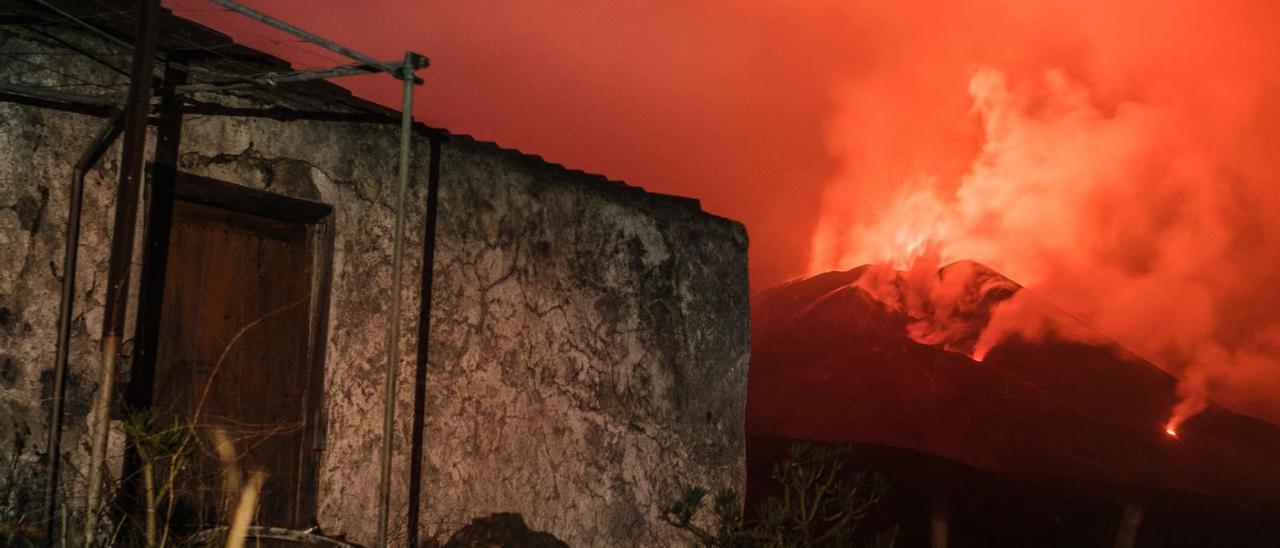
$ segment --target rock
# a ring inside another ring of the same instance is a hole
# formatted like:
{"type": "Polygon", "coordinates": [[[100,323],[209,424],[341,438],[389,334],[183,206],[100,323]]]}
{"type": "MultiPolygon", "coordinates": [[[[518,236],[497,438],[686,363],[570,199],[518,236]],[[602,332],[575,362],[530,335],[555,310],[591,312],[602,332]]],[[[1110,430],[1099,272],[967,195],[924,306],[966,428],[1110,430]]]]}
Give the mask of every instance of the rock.
{"type": "Polygon", "coordinates": [[[485,517],[474,519],[471,523],[454,533],[444,545],[445,548],[568,548],[567,544],[548,533],[531,530],[525,523],[521,515],[513,513],[498,513],[485,517]]]}

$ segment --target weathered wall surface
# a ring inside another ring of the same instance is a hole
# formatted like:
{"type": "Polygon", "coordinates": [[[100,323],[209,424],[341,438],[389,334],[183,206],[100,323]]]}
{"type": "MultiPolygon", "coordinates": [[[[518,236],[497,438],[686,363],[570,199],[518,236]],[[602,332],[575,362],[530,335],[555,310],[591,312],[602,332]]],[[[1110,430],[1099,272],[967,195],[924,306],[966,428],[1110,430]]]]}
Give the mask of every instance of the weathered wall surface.
{"type": "Polygon", "coordinates": [[[597,178],[567,172],[491,147],[456,138],[442,154],[441,246],[437,258],[427,408],[428,464],[424,488],[429,520],[453,524],[471,516],[502,510],[524,513],[532,527],[554,533],[574,545],[679,545],[675,532],[660,522],[659,508],[679,494],[681,482],[740,489],[744,470],[743,422],[748,339],[745,234],[740,225],[701,213],[694,202],[648,194],[597,178]]]}
{"type": "MultiPolygon", "coordinates": [[[[75,161],[106,121],[99,118],[0,102],[0,458],[0,464],[29,487],[43,490],[50,396],[52,392],[56,329],[69,198],[69,182],[75,161]]],[[[118,144],[110,149],[85,179],[81,235],[69,353],[61,477],[65,497],[79,503],[88,455],[87,414],[98,379],[99,345],[104,311],[105,285],[119,153],[118,144]]],[[[65,56],[65,50],[45,48],[46,43],[8,31],[0,36],[0,53],[48,51],[48,55],[0,55],[0,81],[32,86],[53,85],[62,91],[109,93],[121,88],[109,88],[128,79],[93,63],[65,56]],[[84,81],[67,81],[61,71],[83,71],[84,81]],[[103,87],[83,85],[89,78],[103,87]],[[39,70],[41,66],[57,66],[61,69],[39,70]]],[[[38,518],[39,493],[9,491],[5,496],[22,495],[4,505],[6,510],[38,518]]],[[[119,460],[114,458],[109,468],[118,468],[119,460]]]]}
{"type": "MultiPolygon", "coordinates": [[[[83,149],[104,121],[78,115],[28,108],[0,102],[0,454],[20,461],[19,474],[38,478],[32,483],[42,489],[48,414],[47,399],[51,392],[68,197],[68,185],[76,153],[65,154],[60,151],[83,149]]],[[[66,453],[63,477],[69,485],[77,485],[87,457],[87,413],[97,379],[98,347],[104,310],[104,288],[109,250],[114,181],[118,152],[114,149],[86,179],[82,232],[71,339],[63,447],[66,453]]],[[[34,499],[22,504],[25,510],[33,509],[34,499]]]]}
{"type": "MultiPolygon", "coordinates": [[[[745,449],[743,427],[748,339],[746,236],[740,224],[705,214],[690,200],[654,195],[456,135],[442,147],[439,226],[427,377],[423,532],[450,532],[474,517],[498,511],[520,512],[530,524],[579,546],[678,545],[686,540],[660,521],[659,509],[687,484],[743,489],[745,449]]],[[[246,186],[334,205],[335,239],[324,392],[325,430],[320,489],[320,522],[326,531],[369,543],[374,535],[393,223],[396,133],[395,126],[198,116],[184,123],[180,169],[246,186]]],[[[69,176],[73,161],[103,121],[97,118],[0,102],[0,439],[6,451],[20,438],[27,462],[43,458],[69,176]]],[[[66,449],[70,476],[83,467],[85,417],[96,382],[97,350],[118,152],[112,151],[88,180],[68,396],[66,449]]],[[[428,144],[423,137],[417,145],[409,202],[398,401],[393,530],[404,533],[412,388],[416,353],[428,144]]]]}

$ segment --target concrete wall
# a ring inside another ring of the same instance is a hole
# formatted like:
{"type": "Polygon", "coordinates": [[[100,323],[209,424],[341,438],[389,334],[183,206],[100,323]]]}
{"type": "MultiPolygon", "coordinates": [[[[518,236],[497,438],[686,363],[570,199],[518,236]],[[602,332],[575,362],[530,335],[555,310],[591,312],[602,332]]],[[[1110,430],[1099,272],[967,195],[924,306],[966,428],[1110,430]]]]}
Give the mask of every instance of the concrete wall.
{"type": "MultiPolygon", "coordinates": [[[[452,531],[473,517],[497,511],[520,512],[532,526],[579,546],[678,545],[685,539],[660,521],[659,509],[687,483],[742,489],[745,475],[743,429],[748,351],[747,237],[740,224],[703,213],[694,201],[652,194],[456,135],[442,146],[440,211],[426,406],[423,530],[427,535],[452,531]]],[[[394,126],[202,116],[188,119],[183,129],[181,170],[335,206],[336,231],[324,396],[326,431],[320,486],[320,522],[326,532],[371,543],[375,528],[387,309],[389,300],[396,134],[394,126]]],[[[34,468],[43,452],[70,167],[103,119],[0,102],[0,441],[34,468]]],[[[114,149],[88,179],[64,447],[69,471],[84,469],[86,408],[94,390],[117,155],[114,149]]],[[[404,534],[411,400],[416,351],[428,144],[419,138],[410,195],[395,468],[394,531],[404,534]]]]}

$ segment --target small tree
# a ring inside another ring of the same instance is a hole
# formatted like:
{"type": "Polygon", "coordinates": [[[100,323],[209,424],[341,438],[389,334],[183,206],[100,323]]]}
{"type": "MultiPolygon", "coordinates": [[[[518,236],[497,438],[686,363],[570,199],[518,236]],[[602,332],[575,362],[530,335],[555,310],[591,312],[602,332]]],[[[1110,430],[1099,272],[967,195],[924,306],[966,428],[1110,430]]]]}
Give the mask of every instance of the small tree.
{"type": "Polygon", "coordinates": [[[896,528],[873,535],[862,535],[858,528],[872,507],[882,499],[888,488],[883,476],[862,471],[849,475],[845,474],[844,466],[850,454],[849,447],[816,447],[806,443],[791,446],[787,459],[774,465],[773,477],[784,489],[781,497],[769,497],[758,509],[756,519],[749,523],[744,522],[736,492],[725,491],[716,496],[713,506],[714,526],[709,529],[695,523],[695,519],[708,492],[700,487],[688,488],[681,498],[664,509],[663,519],[672,525],[687,531],[703,546],[719,548],[742,547],[765,547],[852,546],[856,543],[879,548],[892,548],[896,539],[896,528]]]}

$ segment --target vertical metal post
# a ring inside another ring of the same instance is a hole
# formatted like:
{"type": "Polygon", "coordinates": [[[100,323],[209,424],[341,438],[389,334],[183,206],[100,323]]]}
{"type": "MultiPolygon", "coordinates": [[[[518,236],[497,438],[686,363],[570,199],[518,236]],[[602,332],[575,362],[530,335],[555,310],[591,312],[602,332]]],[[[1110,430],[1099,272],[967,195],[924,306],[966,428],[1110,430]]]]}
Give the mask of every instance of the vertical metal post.
{"type": "MultiPolygon", "coordinates": [[[[146,198],[142,239],[142,254],[133,337],[133,356],[123,400],[126,408],[133,412],[144,411],[151,408],[156,355],[165,283],[165,276],[174,205],[174,193],[183,117],[178,87],[186,82],[187,73],[176,60],[183,55],[170,53],[166,61],[163,79],[157,90],[159,96],[158,121],[156,125],[154,157],[143,194],[146,198]]],[[[129,515],[142,510],[142,461],[136,451],[127,451],[123,461],[121,478],[115,499],[118,514],[129,515]]],[[[126,447],[138,440],[128,437],[126,447]]]]}
{"type": "Polygon", "coordinates": [[[407,546],[418,546],[418,528],[420,519],[425,418],[425,403],[427,371],[429,365],[431,314],[434,277],[433,269],[436,244],[436,232],[439,202],[440,168],[443,136],[432,136],[430,142],[430,155],[428,171],[427,202],[423,248],[418,333],[417,367],[415,377],[411,431],[409,490],[407,509],[407,546]]]}
{"type": "Polygon", "coordinates": [[[390,503],[390,489],[396,395],[396,376],[399,359],[400,312],[403,269],[404,231],[405,204],[409,175],[411,149],[413,92],[415,82],[414,69],[421,63],[420,57],[411,52],[406,52],[400,76],[404,84],[401,123],[398,177],[391,289],[390,317],[387,339],[387,357],[384,393],[384,416],[379,495],[379,516],[377,541],[379,546],[387,546],[390,503]]]}
{"type": "Polygon", "coordinates": [[[183,120],[181,96],[178,87],[184,84],[188,74],[174,63],[174,55],[170,54],[159,90],[159,119],[156,128],[155,158],[151,166],[151,174],[144,226],[140,283],[134,334],[134,353],[125,403],[131,410],[149,409],[151,405],[159,330],[165,284],[165,279],[175,197],[175,189],[183,120]]]}
{"type": "Polygon", "coordinates": [[[87,173],[97,162],[121,131],[122,113],[117,110],[89,145],[75,165],[70,184],[61,291],[59,307],[57,339],[47,446],[48,457],[43,511],[46,538],[53,539],[55,534],[57,510],[57,494],[61,461],[60,447],[62,436],[66,378],[74,300],[84,180],[87,173]]]}
{"type": "Polygon", "coordinates": [[[116,365],[127,305],[129,276],[132,259],[140,183],[150,105],[157,23],[160,0],[141,0],[133,54],[131,80],[125,108],[123,146],[106,291],[106,299],[101,350],[102,364],[98,387],[90,417],[91,443],[84,525],[86,545],[94,545],[110,422],[110,409],[113,398],[116,365]]]}

